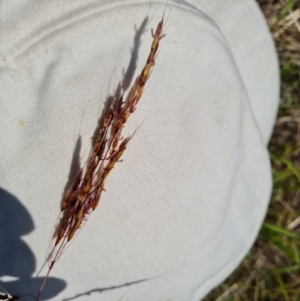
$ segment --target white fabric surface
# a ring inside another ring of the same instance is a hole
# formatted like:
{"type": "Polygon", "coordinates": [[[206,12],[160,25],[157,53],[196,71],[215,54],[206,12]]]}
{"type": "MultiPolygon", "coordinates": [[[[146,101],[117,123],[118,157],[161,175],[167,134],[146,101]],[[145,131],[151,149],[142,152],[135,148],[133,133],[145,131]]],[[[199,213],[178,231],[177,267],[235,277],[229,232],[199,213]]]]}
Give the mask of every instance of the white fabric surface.
{"type": "MultiPolygon", "coordinates": [[[[270,136],[278,104],[278,66],[273,44],[262,15],[253,0],[212,0],[170,1],[166,10],[166,36],[162,41],[154,70],[142,99],[124,131],[130,134],[142,123],[124,155],[124,162],[118,164],[109,177],[100,205],[91,216],[83,229],[54,267],[42,298],[54,300],[70,299],[77,296],[77,300],[167,300],[198,301],[233,271],[251,247],[265,215],[271,191],[271,176],[266,144],[270,136]]],[[[51,0],[47,1],[26,0],[20,1],[1,1],[0,74],[0,188],[0,283],[12,294],[36,294],[42,277],[46,272],[45,266],[38,278],[33,278],[42,266],[46,258],[54,227],[58,220],[60,202],[69,174],[79,157],[83,165],[90,148],[92,136],[107,95],[112,94],[129,63],[136,33],[148,15],[149,19],[137,50],[138,56],[135,77],[145,62],[151,42],[150,27],[156,27],[163,13],[165,2],[118,1],[51,0]]]]}

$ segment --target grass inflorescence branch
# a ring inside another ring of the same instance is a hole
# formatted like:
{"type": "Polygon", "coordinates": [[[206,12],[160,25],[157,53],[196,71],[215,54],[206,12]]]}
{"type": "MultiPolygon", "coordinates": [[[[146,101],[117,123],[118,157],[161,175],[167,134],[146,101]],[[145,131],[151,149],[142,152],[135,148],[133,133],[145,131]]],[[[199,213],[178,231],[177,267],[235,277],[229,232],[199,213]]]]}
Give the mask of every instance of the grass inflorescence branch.
{"type": "Polygon", "coordinates": [[[155,61],[160,41],[164,36],[163,30],[164,22],[164,15],[158,24],[155,31],[151,30],[153,39],[148,57],[143,69],[136,79],[127,96],[124,97],[125,90],[119,98],[115,97],[108,103],[107,107],[103,112],[102,121],[95,139],[95,142],[84,166],[78,173],[73,184],[66,194],[61,204],[61,217],[60,222],[55,232],[55,242],[49,257],[49,268],[36,299],[38,301],[48,278],[50,272],[69,242],[72,240],[76,232],[87,218],[90,213],[94,211],[99,203],[102,191],[103,191],[107,177],[117,162],[119,162],[129,142],[133,135],[123,138],[122,131],[129,117],[135,110],[142,96],[145,86],[155,64],[155,61]]]}

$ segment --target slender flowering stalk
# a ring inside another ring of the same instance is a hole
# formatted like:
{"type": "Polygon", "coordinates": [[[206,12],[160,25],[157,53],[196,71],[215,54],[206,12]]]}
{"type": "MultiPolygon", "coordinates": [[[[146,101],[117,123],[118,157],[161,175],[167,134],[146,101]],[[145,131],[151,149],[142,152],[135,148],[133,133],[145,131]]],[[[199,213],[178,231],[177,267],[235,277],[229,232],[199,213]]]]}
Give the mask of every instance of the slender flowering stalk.
{"type": "Polygon", "coordinates": [[[158,24],[155,31],[151,30],[153,39],[148,57],[144,67],[139,75],[136,79],[125,100],[123,100],[124,90],[122,96],[118,99],[114,98],[108,106],[103,112],[102,123],[97,134],[94,145],[84,166],[79,172],[73,184],[66,194],[62,202],[61,207],[62,215],[58,226],[55,233],[55,241],[54,246],[50,254],[50,259],[48,271],[41,286],[36,299],[38,301],[50,273],[54,265],[57,261],[67,245],[72,239],[77,230],[81,227],[83,223],[91,212],[95,210],[99,202],[106,181],[109,174],[117,162],[119,162],[129,142],[133,135],[123,138],[122,131],[129,117],[135,110],[141,98],[147,81],[155,64],[155,60],[160,41],[165,36],[163,33],[164,15],[158,24]]]}

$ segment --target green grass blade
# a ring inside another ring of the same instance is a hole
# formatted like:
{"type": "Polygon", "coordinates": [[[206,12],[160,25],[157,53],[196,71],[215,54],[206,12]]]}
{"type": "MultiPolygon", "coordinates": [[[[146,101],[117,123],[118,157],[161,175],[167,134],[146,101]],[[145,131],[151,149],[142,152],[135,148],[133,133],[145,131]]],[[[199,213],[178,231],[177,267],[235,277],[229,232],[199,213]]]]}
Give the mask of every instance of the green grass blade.
{"type": "Polygon", "coordinates": [[[293,238],[299,240],[300,240],[300,236],[288,230],[286,230],[277,226],[264,222],[263,227],[262,225],[262,230],[268,233],[270,233],[270,237],[271,237],[275,234],[278,234],[293,238]]]}
{"type": "Polygon", "coordinates": [[[280,273],[279,273],[275,270],[273,271],[275,275],[281,291],[284,297],[285,301],[290,301],[288,294],[283,281],[281,277],[280,273]]]}
{"type": "Polygon", "coordinates": [[[274,184],[281,181],[285,180],[293,175],[293,174],[288,168],[287,170],[276,172],[273,173],[273,180],[274,184]]]}
{"type": "Polygon", "coordinates": [[[295,263],[296,261],[295,255],[292,249],[284,243],[283,239],[282,239],[278,237],[271,237],[271,239],[272,243],[278,247],[291,261],[295,263]]]}
{"type": "Polygon", "coordinates": [[[300,173],[294,166],[291,161],[287,160],[286,158],[282,158],[281,160],[287,167],[297,178],[300,184],[300,173]]]}
{"type": "Polygon", "coordinates": [[[292,10],[295,4],[295,0],[289,0],[280,12],[278,18],[279,21],[283,19],[284,17],[288,15],[290,10],[292,10]]]}

